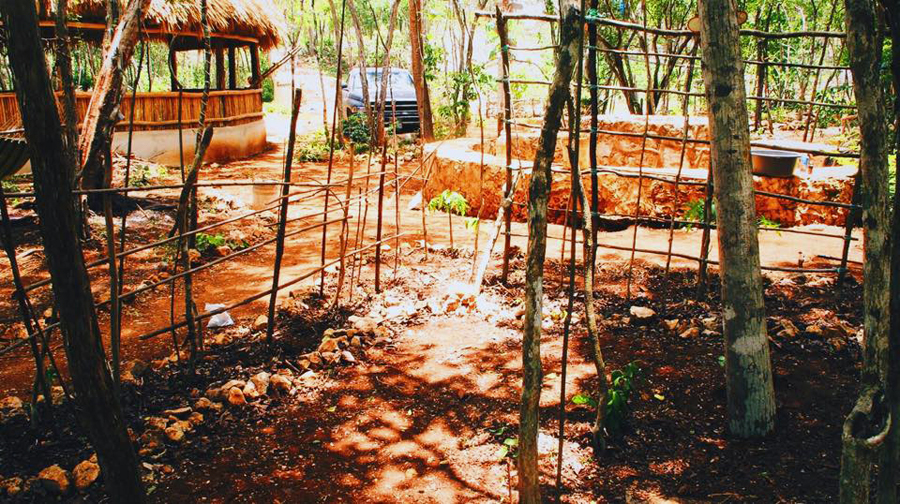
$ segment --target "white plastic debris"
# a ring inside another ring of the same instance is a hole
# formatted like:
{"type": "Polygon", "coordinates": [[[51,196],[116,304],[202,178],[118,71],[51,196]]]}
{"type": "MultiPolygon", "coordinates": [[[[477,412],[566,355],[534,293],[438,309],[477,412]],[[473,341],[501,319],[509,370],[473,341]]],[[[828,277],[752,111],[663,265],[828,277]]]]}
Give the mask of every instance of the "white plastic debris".
{"type": "MultiPolygon", "coordinates": [[[[234,322],[229,313],[226,311],[212,316],[207,324],[207,328],[211,329],[230,326],[234,324],[234,322]]],[[[205,311],[210,311],[220,309],[225,307],[225,304],[211,304],[207,303],[205,306],[205,311]]]]}

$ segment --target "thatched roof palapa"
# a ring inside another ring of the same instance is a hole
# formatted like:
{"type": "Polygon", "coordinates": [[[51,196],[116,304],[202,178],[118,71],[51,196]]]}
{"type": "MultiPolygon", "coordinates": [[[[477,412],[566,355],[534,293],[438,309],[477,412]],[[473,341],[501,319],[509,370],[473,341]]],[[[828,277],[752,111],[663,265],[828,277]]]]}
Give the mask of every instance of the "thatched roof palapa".
{"type": "MultiPolygon", "coordinates": [[[[272,3],[261,0],[208,0],[208,19],[213,38],[227,39],[236,37],[257,40],[261,49],[271,49],[281,43],[285,24],[282,13],[272,3]]],[[[160,40],[168,40],[172,34],[199,38],[202,32],[200,0],[151,0],[148,11],[145,15],[145,26],[150,37],[160,40]]],[[[106,11],[106,0],[72,0],[69,4],[69,14],[73,21],[84,23],[105,23],[106,11]]],[[[46,0],[37,0],[45,4],[39,11],[45,13],[44,19],[50,21],[57,2],[46,0]]],[[[125,0],[119,0],[124,9],[125,0]]]]}

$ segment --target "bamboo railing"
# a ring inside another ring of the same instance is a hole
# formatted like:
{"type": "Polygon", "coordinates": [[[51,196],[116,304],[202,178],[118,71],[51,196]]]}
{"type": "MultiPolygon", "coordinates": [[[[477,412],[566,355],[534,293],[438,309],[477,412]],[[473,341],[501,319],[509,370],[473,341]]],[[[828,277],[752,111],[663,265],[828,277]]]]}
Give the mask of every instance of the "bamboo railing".
{"type": "MultiPolygon", "coordinates": [[[[179,124],[179,100],[181,104],[181,125],[185,128],[197,127],[202,92],[181,92],[138,92],[133,101],[130,95],[123,98],[120,110],[122,118],[130,118],[133,103],[135,108],[134,121],[134,131],[161,130],[177,128],[179,124]]],[[[252,122],[263,118],[261,89],[211,91],[207,114],[207,123],[214,126],[233,126],[252,122]]],[[[20,127],[21,121],[15,94],[11,92],[0,93],[0,123],[7,129],[20,127]]],[[[77,92],[76,97],[76,106],[79,123],[83,120],[91,95],[87,92],[77,92]]],[[[126,131],[129,122],[123,119],[117,127],[117,131],[126,131]]]]}

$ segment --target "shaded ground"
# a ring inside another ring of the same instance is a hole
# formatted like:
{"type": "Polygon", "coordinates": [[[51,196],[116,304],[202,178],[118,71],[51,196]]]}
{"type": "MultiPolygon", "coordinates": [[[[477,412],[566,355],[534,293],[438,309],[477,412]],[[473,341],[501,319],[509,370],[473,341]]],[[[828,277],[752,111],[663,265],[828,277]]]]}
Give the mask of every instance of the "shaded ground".
{"type": "MultiPolygon", "coordinates": [[[[291,397],[275,396],[213,415],[183,444],[169,444],[161,454],[145,457],[155,502],[502,502],[516,482],[515,465],[497,456],[503,440],[516,435],[521,339],[515,312],[522,295],[521,258],[515,259],[514,283],[507,289],[491,278],[484,298],[497,306],[480,311],[434,314],[421,308],[413,316],[385,322],[394,334],[391,340],[359,354],[360,363],[321,372],[291,397]]],[[[590,408],[569,403],[563,476],[565,502],[620,502],[640,488],[668,496],[708,501],[817,502],[834,500],[840,452],[839,427],[855,395],[858,348],[854,338],[844,338],[842,346],[804,333],[795,337],[777,336],[779,317],[789,318],[802,332],[821,320],[808,318],[810,313],[829,313],[858,328],[860,289],[855,283],[837,292],[828,281],[798,277],[766,287],[778,407],[777,432],[760,441],[739,441],[725,433],[725,400],[720,336],[712,333],[685,339],[665,327],[664,320],[679,319],[695,324],[716,312],[716,285],[707,297],[695,301],[693,273],[678,271],[667,277],[655,267],[637,269],[641,294],[631,303],[623,298],[624,263],[604,267],[597,298],[604,325],[602,344],[610,370],[635,362],[641,367],[625,432],[604,453],[595,453],[589,441],[590,408]],[[645,323],[628,316],[632,304],[653,308],[657,315],[645,323]]],[[[142,418],[194,401],[208,386],[265,369],[271,371],[298,363],[299,356],[315,347],[324,328],[341,326],[349,313],[377,313],[393,300],[442,299],[454,279],[465,278],[471,261],[432,252],[424,263],[422,250],[404,255],[404,267],[384,295],[371,295],[348,310],[333,313],[313,294],[302,298],[307,307],[284,319],[277,345],[270,351],[250,338],[225,347],[213,347],[194,378],[171,367],[148,373],[142,386],[127,389],[130,423],[137,436],[147,427],[142,418]]],[[[0,474],[33,474],[53,461],[70,468],[91,453],[71,436],[34,445],[27,424],[0,425],[0,474]]],[[[562,326],[558,321],[548,325],[542,339],[544,386],[542,397],[541,464],[547,497],[553,496],[562,326]]],[[[574,323],[567,381],[567,398],[591,391],[595,380],[583,323],[574,323]]],[[[549,312],[562,306],[566,296],[550,280],[545,303],[549,312]]]]}

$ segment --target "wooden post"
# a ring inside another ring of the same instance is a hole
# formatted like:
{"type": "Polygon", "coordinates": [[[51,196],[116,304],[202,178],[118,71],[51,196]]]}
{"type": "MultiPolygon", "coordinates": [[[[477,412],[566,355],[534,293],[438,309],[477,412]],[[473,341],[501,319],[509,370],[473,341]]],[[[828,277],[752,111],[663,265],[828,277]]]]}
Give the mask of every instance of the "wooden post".
{"type": "Polygon", "coordinates": [[[257,89],[261,87],[261,82],[259,82],[260,72],[260,65],[259,48],[258,44],[254,43],[250,45],[251,69],[251,87],[257,89]]]}
{"type": "Polygon", "coordinates": [[[219,90],[224,90],[226,85],[225,60],[224,47],[219,46],[214,49],[215,56],[216,78],[216,88],[219,90]]]}
{"type": "Polygon", "coordinates": [[[177,52],[170,41],[169,47],[169,53],[168,57],[170,72],[170,86],[172,91],[176,91],[180,89],[180,83],[178,79],[178,67],[177,52]]]}
{"type": "Polygon", "coordinates": [[[565,0],[561,5],[559,33],[559,47],[556,54],[556,69],[553,81],[549,88],[546,108],[529,188],[528,215],[529,238],[526,263],[525,308],[522,347],[522,394],[520,406],[518,470],[519,469],[519,502],[523,504],[537,504],[541,502],[540,479],[537,444],[539,420],[539,409],[542,381],[540,350],[544,267],[546,253],[548,201],[552,182],[551,167],[557,142],[563,110],[570,95],[570,86],[583,32],[580,13],[575,0],[565,0]]]}
{"type": "MultiPolygon", "coordinates": [[[[842,286],[846,276],[848,265],[848,261],[853,229],[859,217],[859,212],[854,208],[848,208],[845,214],[845,230],[843,246],[837,284],[842,286]]],[[[858,171],[854,178],[852,189],[851,203],[855,205],[859,205],[860,195],[859,187],[860,183],[860,173],[858,171]]]]}
{"type": "MultiPolygon", "coordinates": [[[[383,142],[382,147],[382,160],[379,178],[378,199],[377,214],[375,256],[375,292],[381,293],[380,273],[381,269],[381,248],[383,221],[383,202],[385,181],[386,163],[386,156],[387,142],[383,142]]],[[[452,226],[451,228],[451,243],[452,241],[452,226]]]]}
{"type": "Polygon", "coordinates": [[[42,342],[46,343],[41,326],[35,316],[23,284],[17,262],[15,245],[5,196],[2,186],[0,186],[0,217],[2,217],[3,246],[7,255],[10,265],[17,303],[24,327],[28,335],[30,345],[35,364],[35,384],[44,396],[44,403],[45,409],[49,413],[52,407],[51,392],[44,370],[42,349],[38,345],[35,333],[40,332],[42,342]]]}
{"type": "Polygon", "coordinates": [[[236,74],[236,48],[233,46],[228,46],[228,89],[232,90],[237,89],[236,74]]]}
{"type": "MultiPolygon", "coordinates": [[[[594,218],[594,212],[599,212],[599,188],[597,162],[598,118],[598,99],[597,50],[598,36],[596,23],[588,23],[588,54],[587,71],[590,88],[590,107],[591,111],[589,147],[589,155],[591,186],[591,200],[585,215],[590,217],[592,228],[592,245],[590,266],[593,270],[596,266],[595,262],[596,256],[598,228],[599,220],[594,218]]],[[[590,0],[591,9],[596,10],[599,6],[599,0],[590,0]]]]}
{"type": "Polygon", "coordinates": [[[276,239],[275,261],[273,269],[273,284],[268,307],[268,317],[266,333],[266,343],[271,345],[275,324],[275,309],[281,266],[284,250],[284,244],[286,228],[286,223],[289,205],[288,196],[290,189],[292,165],[294,154],[294,146],[296,139],[296,126],[302,95],[302,89],[295,89],[292,105],[292,110],[288,143],[283,174],[283,184],[280,191],[281,197],[279,212],[279,218],[276,239]]]}
{"type": "MultiPolygon", "coordinates": [[[[506,21],[498,5],[496,9],[497,29],[501,46],[501,57],[502,63],[501,67],[504,104],[503,120],[506,139],[505,153],[506,165],[506,173],[505,187],[507,192],[506,199],[513,202],[515,193],[515,187],[513,183],[512,164],[512,134],[511,130],[512,112],[510,84],[509,43],[506,21]]],[[[502,276],[501,277],[504,284],[508,283],[510,245],[511,247],[511,219],[512,207],[503,213],[505,234],[504,241],[502,276]]]]}
{"type": "MultiPolygon", "coordinates": [[[[329,145],[329,159],[326,180],[326,186],[330,186],[332,177],[336,132],[339,128],[338,123],[342,89],[337,83],[341,83],[342,73],[342,53],[344,30],[345,12],[346,0],[342,5],[339,44],[337,58],[337,66],[334,104],[332,118],[332,126],[329,145]]],[[[320,262],[322,267],[319,292],[320,296],[324,295],[325,270],[324,269],[327,245],[327,228],[330,191],[325,193],[320,262]]]]}
{"type": "Polygon", "coordinates": [[[713,189],[713,162],[710,157],[705,190],[703,222],[703,226],[701,242],[700,259],[698,266],[698,276],[697,295],[698,299],[704,298],[706,293],[708,269],[708,257],[711,238],[711,220],[713,189]]]}

